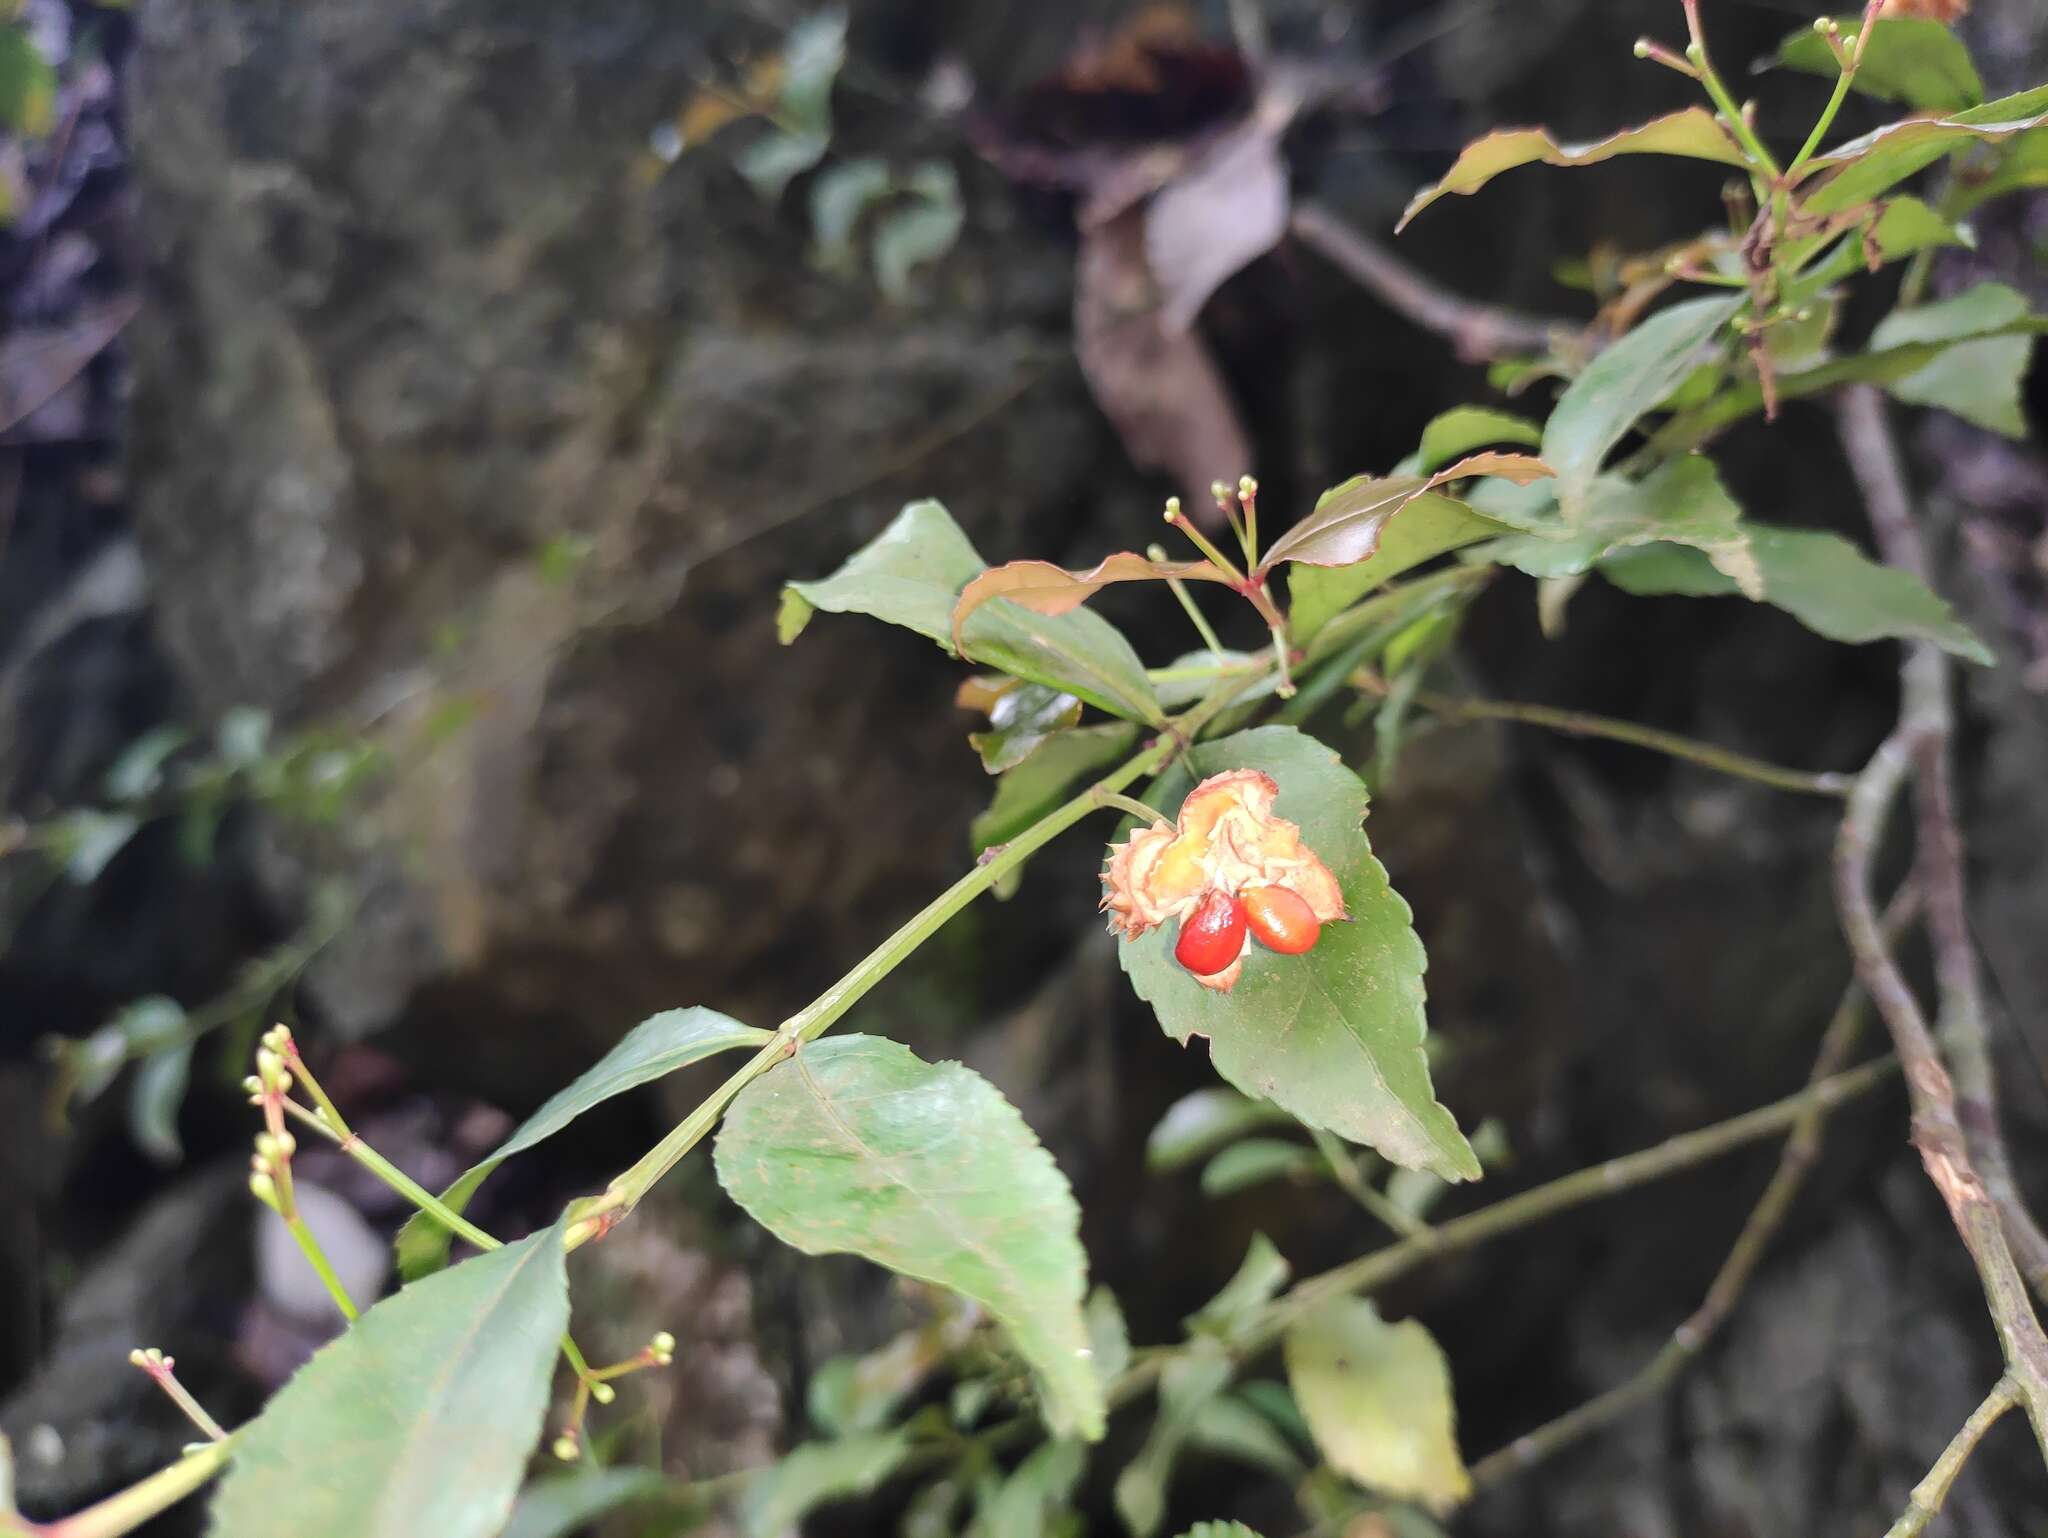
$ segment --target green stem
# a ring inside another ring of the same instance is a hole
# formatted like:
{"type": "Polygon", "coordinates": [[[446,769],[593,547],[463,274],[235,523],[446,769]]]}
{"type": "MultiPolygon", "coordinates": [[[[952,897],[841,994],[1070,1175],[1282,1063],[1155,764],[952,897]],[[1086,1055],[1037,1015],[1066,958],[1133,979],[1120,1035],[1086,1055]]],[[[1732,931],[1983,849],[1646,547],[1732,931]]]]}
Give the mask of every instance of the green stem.
{"type": "Polygon", "coordinates": [[[1851,63],[1843,69],[1839,76],[1830,99],[1807,139],[1784,172],[1786,181],[1794,178],[1817,151],[1826,133],[1833,124],[1849,93],[1856,71],[1856,59],[1852,58],[1851,63]]]}
{"type": "Polygon", "coordinates": [[[1095,793],[1099,802],[1103,807],[1121,810],[1140,821],[1141,825],[1148,826],[1166,820],[1159,810],[1133,797],[1117,792],[1098,789],[1095,793]]]}
{"type": "Polygon", "coordinates": [[[232,1440],[209,1443],[187,1453],[177,1462],[97,1504],[58,1521],[44,1525],[29,1525],[20,1530],[37,1538],[120,1538],[204,1486],[228,1462],[232,1440]]]}
{"type": "Polygon", "coordinates": [[[613,1180],[603,1194],[571,1208],[573,1220],[564,1240],[571,1249],[602,1235],[625,1216],[713,1128],[727,1106],[752,1081],[828,1029],[946,923],[1056,837],[1105,805],[1104,798],[1164,769],[1228,704],[1263,674],[1251,671],[1229,682],[1173,724],[1145,750],[1008,842],[985,852],[981,863],[931,902],[803,1010],[783,1023],[774,1037],[636,1163],[613,1180]]]}
{"type": "Polygon", "coordinates": [[[330,1264],[322,1248],[301,1215],[295,1212],[283,1220],[342,1315],[352,1323],[359,1317],[359,1311],[330,1264]]]}
{"type": "Polygon", "coordinates": [[[1987,1397],[1967,1419],[1927,1475],[1912,1491],[1909,1506],[1888,1531],[1887,1538],[1917,1538],[1941,1509],[1958,1474],[1987,1431],[2008,1411],[2021,1402],[2021,1389],[2010,1375],[2001,1378],[1987,1397]]]}
{"type": "Polygon", "coordinates": [[[1464,720],[1489,719],[1532,725],[1568,735],[1616,741],[1654,751],[1724,774],[1796,793],[1845,797],[1853,784],[1853,776],[1792,770],[1677,734],[1612,718],[1534,704],[1452,697],[1422,691],[1415,700],[1437,715],[1464,720]]]}
{"type": "Polygon", "coordinates": [[[1396,1205],[1363,1176],[1356,1158],[1345,1144],[1333,1134],[1319,1128],[1311,1128],[1311,1138],[1339,1187],[1370,1215],[1402,1237],[1414,1237],[1430,1231],[1427,1223],[1396,1205]]]}
{"type": "MultiPolygon", "coordinates": [[[[1223,654],[1223,648],[1211,626],[1194,602],[1184,582],[1177,578],[1168,578],[1167,585],[1187,615],[1210,654],[1220,658],[1223,654]]],[[[1153,560],[1163,562],[1168,558],[1163,546],[1153,545],[1148,548],[1148,557],[1153,560]]]]}

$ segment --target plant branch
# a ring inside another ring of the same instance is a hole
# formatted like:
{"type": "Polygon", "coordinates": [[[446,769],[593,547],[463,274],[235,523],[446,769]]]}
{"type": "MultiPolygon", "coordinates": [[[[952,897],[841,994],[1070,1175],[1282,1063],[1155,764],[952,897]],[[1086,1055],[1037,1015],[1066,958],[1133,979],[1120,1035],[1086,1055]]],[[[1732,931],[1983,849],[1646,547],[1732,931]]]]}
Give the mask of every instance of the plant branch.
{"type": "Polygon", "coordinates": [[[1422,1219],[1398,1205],[1364,1178],[1358,1159],[1341,1139],[1321,1128],[1310,1128],[1312,1141],[1328,1168],[1333,1180],[1354,1202],[1375,1219],[1397,1234],[1410,1237],[1429,1233],[1429,1225],[1422,1219]]]}
{"type": "MultiPolygon", "coordinates": [[[[1900,674],[1904,716],[1923,724],[1914,744],[1919,876],[1926,900],[1939,1003],[1938,1025],[1953,1062],[1958,1120],[2019,1267],[2038,1298],[2048,1301],[2048,1239],[2025,1205],[2012,1170],[1999,1116],[1982,983],[1970,931],[1963,844],[1954,802],[1952,766],[1952,665],[1938,647],[1923,642],[1910,645],[1900,674]]],[[[1867,507],[1877,543],[1888,563],[1927,582],[1930,568],[1884,399],[1873,386],[1857,386],[1843,392],[1839,410],[1840,435],[1867,507]]]]}
{"type": "Polygon", "coordinates": [[[229,1460],[233,1438],[203,1444],[170,1465],[125,1490],[68,1517],[46,1524],[22,1523],[10,1530],[6,1514],[0,1512],[0,1538],[105,1538],[116,1538],[133,1530],[207,1484],[229,1460]]]}
{"type": "Polygon", "coordinates": [[[751,1081],[823,1033],[947,922],[1057,836],[1104,806],[1104,798],[1166,768],[1227,705],[1265,674],[1250,670],[1225,682],[1205,700],[1167,726],[1146,749],[1005,844],[986,850],[979,864],[931,902],[803,1010],[783,1023],[774,1037],[634,1165],[614,1179],[603,1194],[573,1205],[565,1242],[571,1249],[600,1237],[632,1211],[648,1190],[712,1130],[726,1107],[751,1081]]]}
{"type": "MultiPolygon", "coordinates": [[[[1777,1167],[1711,1283],[1700,1306],[1679,1325],[1663,1348],[1634,1376],[1478,1461],[1470,1469],[1475,1485],[1482,1487],[1526,1470],[1581,1437],[1608,1426],[1663,1392],[1703,1350],[1727,1319],[1787,1215],[1818,1155],[1824,1133],[1824,1108],[1816,1103],[1805,1108],[1791,1130],[1777,1167]]],[[[1852,979],[1825,1030],[1809,1078],[1809,1087],[1823,1082],[1845,1068],[1865,1025],[1868,1002],[1852,979]]],[[[1909,884],[1889,907],[1884,920],[1887,939],[1897,938],[1918,911],[1918,892],[1909,884]]]]}
{"type": "Polygon", "coordinates": [[[1928,727],[1908,716],[1878,750],[1856,784],[1838,839],[1835,857],[1836,901],[1858,976],[1891,1033],[1904,1069],[1912,1110],[1913,1142],[1975,1264],[2008,1368],[2017,1383],[2045,1454],[2048,1458],[2048,1346],[2007,1243],[1999,1217],[1976,1170],[1956,1112],[1955,1093],[1922,1012],[1886,942],[1869,890],[1869,875],[1882,822],[1905,783],[1917,739],[1928,727]]]}
{"type": "Polygon", "coordinates": [[[1990,1427],[2010,1409],[2021,1402],[2021,1389],[2011,1376],[2002,1377],[1979,1407],[1969,1416],[1928,1473],[1911,1493],[1908,1507],[1887,1532],[1887,1538],[1916,1538],[1940,1511],[1959,1472],[1990,1427]]]}
{"type": "Polygon", "coordinates": [[[1614,718],[1536,704],[1441,695],[1424,691],[1416,694],[1415,701],[1439,716],[1463,720],[1491,719],[1531,725],[1573,736],[1611,740],[1659,752],[1720,773],[1803,794],[1845,797],[1852,782],[1851,776],[1827,772],[1814,773],[1786,768],[1688,737],[1614,718]]]}
{"type": "Polygon", "coordinates": [[[1425,330],[1449,339],[1464,361],[1490,361],[1514,355],[1568,351],[1584,341],[1585,326],[1564,318],[1531,315],[1482,304],[1451,292],[1342,221],[1318,203],[1298,202],[1291,220],[1292,233],[1401,316],[1425,330]]]}
{"type": "MultiPolygon", "coordinates": [[[[1711,1126],[1676,1136],[1655,1146],[1568,1174],[1303,1280],[1269,1304],[1233,1344],[1241,1360],[1275,1343],[1291,1324],[1327,1300],[1379,1288],[1431,1260],[1456,1253],[1574,1207],[1674,1174],[1789,1129],[1811,1108],[1825,1114],[1883,1083],[1898,1065],[1889,1056],[1826,1079],[1784,1099],[1711,1126]]],[[[1132,1367],[1112,1389],[1111,1404],[1125,1404],[1152,1386],[1171,1353],[1161,1352],[1132,1367]]]]}

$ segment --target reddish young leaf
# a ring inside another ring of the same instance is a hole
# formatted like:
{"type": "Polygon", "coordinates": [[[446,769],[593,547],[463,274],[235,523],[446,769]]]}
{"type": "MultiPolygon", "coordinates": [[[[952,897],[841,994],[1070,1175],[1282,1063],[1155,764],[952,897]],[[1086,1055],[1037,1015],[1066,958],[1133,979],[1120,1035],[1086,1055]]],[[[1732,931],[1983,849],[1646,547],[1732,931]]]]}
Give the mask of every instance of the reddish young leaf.
{"type": "Polygon", "coordinates": [[[1523,485],[1555,474],[1549,465],[1533,456],[1488,451],[1465,458],[1431,476],[1358,477],[1324,494],[1311,514],[1276,541],[1260,563],[1262,575],[1284,561],[1331,567],[1349,566],[1370,558],[1378,548],[1381,534],[1389,520],[1417,498],[1450,481],[1477,476],[1501,477],[1523,485]]]}
{"type": "Polygon", "coordinates": [[[965,584],[952,613],[952,631],[956,648],[960,646],[964,624],[973,611],[992,599],[1003,598],[1040,614],[1059,615],[1076,608],[1102,588],[1115,583],[1148,580],[1227,581],[1225,574],[1206,561],[1156,562],[1133,552],[1113,553],[1089,571],[1071,572],[1046,561],[1022,560],[989,569],[965,584]]]}
{"type": "Polygon", "coordinates": [[[1595,164],[1621,154],[1664,154],[1739,166],[1746,164],[1739,143],[1711,112],[1698,105],[1585,144],[1563,144],[1542,128],[1501,129],[1467,145],[1444,178],[1416,194],[1396,227],[1397,232],[1429,205],[1447,194],[1470,195],[1501,172],[1535,162],[1567,167],[1595,164]]]}

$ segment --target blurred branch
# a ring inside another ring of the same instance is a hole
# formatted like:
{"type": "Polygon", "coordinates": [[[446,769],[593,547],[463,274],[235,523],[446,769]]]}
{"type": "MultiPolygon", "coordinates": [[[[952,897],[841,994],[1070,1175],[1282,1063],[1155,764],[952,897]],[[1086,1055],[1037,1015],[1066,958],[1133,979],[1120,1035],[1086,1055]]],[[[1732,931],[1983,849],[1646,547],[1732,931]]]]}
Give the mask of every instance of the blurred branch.
{"type": "Polygon", "coordinates": [[[1488,361],[1508,356],[1565,350],[1584,333],[1584,326],[1569,319],[1531,315],[1482,304],[1452,293],[1313,202],[1297,203],[1290,222],[1294,235],[1410,322],[1450,340],[1464,361],[1488,361]]]}
{"type": "MultiPolygon", "coordinates": [[[[1969,930],[1963,844],[1953,800],[1951,664],[1941,649],[1923,641],[1910,646],[1901,673],[1904,715],[1923,724],[1914,744],[1920,880],[1925,893],[1939,1001],[1938,1026],[1954,1065],[1957,1113],[1969,1147],[2019,1266],[2037,1297],[2048,1303],[2048,1240],[2024,1203],[2013,1175],[1998,1112],[1983,991],[1969,930]]],[[[1877,543],[1889,563],[1928,582],[1930,571],[1920,530],[1914,519],[1907,479],[1879,389],[1862,384],[1844,391],[1839,414],[1841,438],[1865,501],[1877,543]]]]}
{"type": "Polygon", "coordinates": [[[1888,1530],[1887,1538],[1916,1538],[1943,1506],[1955,1478],[1987,1430],[2008,1410],[2021,1401],[2021,1391],[2010,1375],[2001,1378],[1991,1392],[1960,1428],[1927,1475],[1912,1491],[1907,1509],[1888,1530]]]}
{"type": "MultiPolygon", "coordinates": [[[[1661,1393],[1699,1355],[1730,1314],[1784,1220],[1819,1153],[1824,1133],[1824,1107],[1817,1103],[1806,1107],[1793,1127],[1777,1167],[1697,1309],[1674,1332],[1670,1340],[1635,1376],[1476,1462],[1470,1470],[1475,1485],[1482,1487],[1526,1470],[1581,1437],[1605,1427],[1661,1393]]],[[[1853,1053],[1867,1017],[1867,999],[1852,978],[1825,1031],[1809,1077],[1810,1087],[1838,1074],[1853,1053]]],[[[1918,891],[1909,886],[1894,899],[1883,920],[1887,941],[1895,940],[1919,911],[1918,891]]]]}

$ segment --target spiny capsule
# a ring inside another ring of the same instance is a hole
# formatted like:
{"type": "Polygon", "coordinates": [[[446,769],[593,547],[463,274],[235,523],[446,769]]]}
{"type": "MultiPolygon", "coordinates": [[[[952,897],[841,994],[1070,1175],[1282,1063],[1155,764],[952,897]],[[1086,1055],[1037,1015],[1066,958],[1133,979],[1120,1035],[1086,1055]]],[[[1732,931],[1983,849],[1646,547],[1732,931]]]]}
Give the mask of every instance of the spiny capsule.
{"type": "Polygon", "coordinates": [[[1249,888],[1240,895],[1250,931],[1267,948],[1284,955],[1300,955],[1312,949],[1319,940],[1321,925],[1309,903],[1296,893],[1278,885],[1249,888]]]}
{"type": "Polygon", "coordinates": [[[1181,965],[1200,978],[1222,973],[1237,960],[1242,950],[1247,926],[1245,905],[1226,891],[1216,889],[1211,891],[1183,922],[1174,954],[1181,965]]]}

